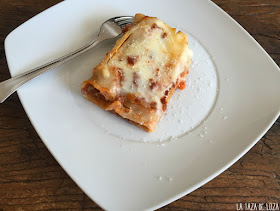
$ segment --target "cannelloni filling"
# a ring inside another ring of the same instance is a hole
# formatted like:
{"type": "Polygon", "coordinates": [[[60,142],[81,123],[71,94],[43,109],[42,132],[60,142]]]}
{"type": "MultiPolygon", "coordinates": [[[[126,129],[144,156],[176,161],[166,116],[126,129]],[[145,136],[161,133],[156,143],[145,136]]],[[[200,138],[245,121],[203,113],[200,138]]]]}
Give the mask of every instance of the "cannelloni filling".
{"type": "Polygon", "coordinates": [[[169,26],[157,18],[153,17],[149,17],[141,14],[136,14],[133,23],[125,28],[123,36],[117,41],[115,46],[105,57],[100,64],[93,69],[92,77],[88,80],[83,82],[81,89],[84,96],[89,100],[106,110],[113,112],[135,124],[146,131],[150,132],[154,131],[158,122],[164,115],[166,111],[168,103],[173,93],[177,88],[181,89],[185,89],[185,80],[191,62],[192,52],[188,47],[188,40],[187,35],[180,31],[176,32],[176,29],[169,26]]]}

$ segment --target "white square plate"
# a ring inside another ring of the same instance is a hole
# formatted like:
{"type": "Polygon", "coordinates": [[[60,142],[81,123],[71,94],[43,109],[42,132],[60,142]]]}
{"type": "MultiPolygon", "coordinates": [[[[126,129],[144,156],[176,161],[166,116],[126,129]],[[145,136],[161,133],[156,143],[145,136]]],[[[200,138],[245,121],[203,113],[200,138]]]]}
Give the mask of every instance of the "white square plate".
{"type": "Polygon", "coordinates": [[[176,0],[171,3],[167,0],[143,0],[136,6],[134,1],[122,0],[118,1],[108,0],[97,1],[87,0],[67,0],[43,12],[26,22],[9,34],[5,41],[6,54],[10,71],[13,76],[70,52],[85,44],[97,36],[101,23],[111,17],[139,13],[157,17],[174,27],[178,28],[189,34],[190,47],[194,52],[193,61],[185,90],[176,92],[171,100],[166,117],[160,121],[156,133],[149,134],[106,112],[84,99],[80,93],[80,84],[91,75],[92,68],[99,63],[114,42],[105,43],[76,59],[30,82],[18,91],[21,102],[33,125],[47,147],[60,164],[78,185],[97,203],[106,210],[142,210],[159,208],[185,195],[206,183],[225,170],[247,152],[264,134],[278,117],[280,108],[280,71],[276,64],[252,37],[239,25],[216,5],[209,1],[176,0]]]}

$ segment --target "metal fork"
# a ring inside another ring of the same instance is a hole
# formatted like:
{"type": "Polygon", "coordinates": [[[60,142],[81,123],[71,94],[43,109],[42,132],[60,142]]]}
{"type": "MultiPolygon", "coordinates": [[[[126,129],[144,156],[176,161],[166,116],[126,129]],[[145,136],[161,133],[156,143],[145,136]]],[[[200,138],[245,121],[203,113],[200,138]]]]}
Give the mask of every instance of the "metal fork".
{"type": "Polygon", "coordinates": [[[115,38],[121,34],[126,25],[132,23],[133,17],[131,16],[118,16],[120,17],[115,17],[108,20],[103,23],[100,28],[99,34],[96,40],[94,40],[83,47],[77,50],[59,58],[33,69],[13,77],[0,83],[0,103],[4,102],[8,97],[23,85],[31,80],[36,77],[47,71],[55,68],[61,65],[91,49],[103,41],[110,39],[115,38]]]}

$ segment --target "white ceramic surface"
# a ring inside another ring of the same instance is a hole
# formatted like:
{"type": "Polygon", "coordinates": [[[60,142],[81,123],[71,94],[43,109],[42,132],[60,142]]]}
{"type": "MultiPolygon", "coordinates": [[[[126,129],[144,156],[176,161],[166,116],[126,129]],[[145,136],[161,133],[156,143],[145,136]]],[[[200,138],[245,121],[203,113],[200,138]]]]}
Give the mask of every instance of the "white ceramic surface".
{"type": "Polygon", "coordinates": [[[60,164],[79,186],[97,203],[106,210],[143,210],[159,208],[187,194],[209,181],[230,166],[250,149],[267,131],[279,115],[280,107],[280,71],[276,64],[252,37],[230,17],[210,1],[177,0],[172,2],[165,0],[143,0],[135,7],[135,2],[126,0],[115,1],[109,0],[96,1],[88,0],[67,0],[32,18],[9,34],[5,41],[6,56],[11,74],[15,75],[72,51],[86,43],[97,35],[101,23],[111,17],[121,15],[133,15],[138,12],[158,17],[167,23],[190,34],[190,45],[194,52],[194,61],[187,80],[188,87],[184,90],[176,92],[168,108],[168,114],[159,124],[156,134],[148,134],[109,113],[103,111],[83,98],[80,93],[80,83],[91,75],[92,68],[104,57],[104,53],[111,49],[113,42],[109,41],[84,55],[58,68],[43,75],[24,86],[18,92],[22,104],[33,125],[45,144],[60,164]]]}

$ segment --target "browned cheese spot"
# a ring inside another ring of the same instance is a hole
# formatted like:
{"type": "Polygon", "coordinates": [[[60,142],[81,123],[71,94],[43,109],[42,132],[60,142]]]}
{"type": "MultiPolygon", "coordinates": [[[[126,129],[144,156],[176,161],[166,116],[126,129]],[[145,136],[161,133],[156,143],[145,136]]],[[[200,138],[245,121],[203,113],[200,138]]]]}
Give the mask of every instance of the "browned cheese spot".
{"type": "Polygon", "coordinates": [[[159,68],[158,68],[154,71],[156,71],[156,76],[160,75],[159,74],[159,68]]]}
{"type": "Polygon", "coordinates": [[[151,27],[151,29],[154,29],[159,28],[160,30],[160,28],[155,22],[151,27]]]}
{"type": "Polygon", "coordinates": [[[157,102],[152,102],[150,105],[151,109],[156,109],[157,107],[157,102]]]}
{"type": "Polygon", "coordinates": [[[160,83],[157,81],[152,80],[154,79],[149,79],[150,85],[149,86],[151,90],[153,90],[159,87],[160,83]]]}
{"type": "Polygon", "coordinates": [[[122,84],[125,78],[123,77],[125,77],[123,71],[123,69],[121,68],[117,68],[117,72],[119,80],[120,86],[122,86],[122,84]]]}
{"type": "Polygon", "coordinates": [[[133,66],[137,61],[138,60],[138,56],[128,56],[127,59],[128,64],[133,66]]]}
{"type": "Polygon", "coordinates": [[[133,85],[134,83],[135,87],[138,87],[138,83],[139,75],[138,76],[137,72],[133,72],[133,85]]]}
{"type": "Polygon", "coordinates": [[[135,103],[141,105],[145,105],[146,101],[145,102],[145,98],[141,97],[136,97],[135,99],[135,103]]]}

